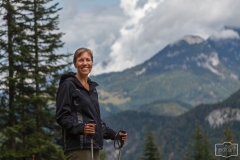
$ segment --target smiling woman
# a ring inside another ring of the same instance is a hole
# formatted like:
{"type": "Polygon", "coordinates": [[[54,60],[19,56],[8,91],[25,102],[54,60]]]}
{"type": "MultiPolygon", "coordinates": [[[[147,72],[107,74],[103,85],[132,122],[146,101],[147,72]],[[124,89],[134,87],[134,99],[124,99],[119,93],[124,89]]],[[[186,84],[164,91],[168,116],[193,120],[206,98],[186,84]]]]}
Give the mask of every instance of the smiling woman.
{"type": "MultiPolygon", "coordinates": [[[[99,160],[99,150],[103,148],[103,139],[116,139],[117,132],[106,126],[106,125],[101,119],[101,118],[98,100],[98,94],[96,88],[98,85],[97,83],[92,81],[88,76],[92,69],[93,61],[93,55],[90,49],[84,48],[80,48],[76,50],[73,59],[73,63],[78,73],[71,72],[62,76],[60,80],[59,87],[56,100],[56,117],[58,124],[62,127],[63,139],[63,146],[66,157],[67,160],[82,160],[91,159],[99,160]]],[[[120,132],[118,138],[121,137],[121,140],[126,141],[127,133],[120,132]]]]}

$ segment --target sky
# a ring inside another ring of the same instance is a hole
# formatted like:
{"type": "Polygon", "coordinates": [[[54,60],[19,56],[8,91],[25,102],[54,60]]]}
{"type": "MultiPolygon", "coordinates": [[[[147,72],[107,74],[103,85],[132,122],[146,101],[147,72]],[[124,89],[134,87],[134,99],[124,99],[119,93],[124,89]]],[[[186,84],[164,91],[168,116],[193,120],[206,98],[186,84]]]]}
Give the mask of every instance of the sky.
{"type": "Polygon", "coordinates": [[[231,30],[223,30],[224,26],[240,27],[240,1],[238,0],[53,0],[59,2],[59,6],[63,9],[59,12],[60,18],[60,22],[59,26],[60,30],[65,33],[61,40],[66,43],[60,51],[74,53],[77,48],[86,47],[93,51],[94,60],[94,64],[91,75],[96,75],[105,73],[122,71],[142,63],[150,58],[166,46],[179,40],[186,35],[197,35],[205,39],[211,36],[218,38],[239,38],[238,34],[231,30]]]}

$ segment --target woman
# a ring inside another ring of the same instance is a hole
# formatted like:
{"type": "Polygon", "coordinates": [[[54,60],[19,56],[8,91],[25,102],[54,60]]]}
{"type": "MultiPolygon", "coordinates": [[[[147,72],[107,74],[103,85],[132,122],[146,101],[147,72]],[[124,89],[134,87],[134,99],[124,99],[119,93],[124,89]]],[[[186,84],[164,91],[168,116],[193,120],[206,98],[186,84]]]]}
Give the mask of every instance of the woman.
{"type": "MultiPolygon", "coordinates": [[[[67,160],[86,160],[91,159],[91,139],[93,135],[94,160],[99,160],[99,150],[103,148],[103,139],[110,139],[115,140],[117,133],[106,125],[101,119],[99,106],[98,99],[98,95],[95,87],[99,85],[95,82],[91,81],[91,79],[87,77],[91,71],[93,63],[93,54],[89,49],[85,48],[79,48],[75,53],[73,58],[73,62],[74,66],[77,70],[77,73],[70,72],[62,76],[59,83],[59,89],[57,93],[56,104],[56,117],[58,124],[62,127],[63,141],[63,147],[65,155],[67,160]],[[95,121],[90,123],[89,121],[95,121]]],[[[120,133],[119,134],[124,142],[127,137],[126,133],[120,133]]]]}

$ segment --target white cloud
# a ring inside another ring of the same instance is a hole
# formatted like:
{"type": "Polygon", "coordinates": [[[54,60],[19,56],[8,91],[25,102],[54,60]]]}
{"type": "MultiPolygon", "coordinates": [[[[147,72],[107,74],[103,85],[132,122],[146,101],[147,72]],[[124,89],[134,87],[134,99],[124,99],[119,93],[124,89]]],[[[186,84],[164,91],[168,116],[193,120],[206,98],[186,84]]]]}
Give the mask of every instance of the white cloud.
{"type": "MultiPolygon", "coordinates": [[[[142,7],[139,7],[138,3],[138,0],[131,0],[133,1],[126,0],[122,0],[121,3],[121,8],[123,8],[124,12],[129,18],[124,24],[120,31],[120,35],[119,37],[111,47],[110,60],[107,64],[108,65],[103,66],[99,63],[96,67],[95,73],[99,73],[115,71],[120,71],[127,68],[131,67],[142,61],[146,60],[146,57],[141,53],[143,52],[138,50],[139,46],[139,38],[141,34],[143,34],[144,29],[144,25],[140,22],[143,18],[158,6],[162,1],[156,0],[150,0],[148,1],[144,4],[142,4],[142,7]],[[137,55],[139,54],[140,56],[137,55]]],[[[142,49],[144,48],[139,47],[142,49]]]]}
{"type": "Polygon", "coordinates": [[[175,41],[185,36],[191,34],[200,36],[205,39],[212,35],[220,38],[233,37],[237,37],[236,33],[230,30],[220,30],[226,25],[240,27],[240,21],[237,19],[240,14],[240,1],[232,0],[182,0],[134,0],[121,0],[120,7],[97,7],[89,9],[77,10],[75,4],[69,3],[73,0],[69,0],[67,7],[60,13],[61,23],[61,28],[66,34],[63,39],[66,43],[65,48],[69,48],[72,53],[77,47],[84,46],[92,48],[95,54],[96,59],[92,74],[99,74],[104,72],[119,71],[129,68],[143,62],[155,54],[166,45],[175,41]],[[104,61],[104,67],[99,63],[104,61]]]}
{"type": "Polygon", "coordinates": [[[239,39],[240,38],[238,33],[232,30],[228,29],[224,30],[222,30],[218,32],[219,31],[214,32],[211,37],[211,38],[218,39],[224,39],[231,38],[235,38],[239,39]]]}
{"type": "Polygon", "coordinates": [[[80,47],[88,47],[93,51],[94,55],[94,62],[98,62],[106,60],[110,52],[110,47],[119,35],[119,31],[123,22],[125,21],[126,17],[122,13],[121,9],[118,7],[108,8],[100,6],[89,10],[79,10],[77,5],[81,5],[77,3],[65,3],[69,5],[66,5],[60,14],[60,28],[65,34],[62,39],[66,43],[63,49],[63,52],[69,52],[74,53],[75,50],[80,47]]]}
{"type": "Polygon", "coordinates": [[[189,44],[199,44],[205,41],[203,40],[205,39],[200,38],[202,37],[194,36],[184,36],[183,39],[184,40],[189,44]]]}

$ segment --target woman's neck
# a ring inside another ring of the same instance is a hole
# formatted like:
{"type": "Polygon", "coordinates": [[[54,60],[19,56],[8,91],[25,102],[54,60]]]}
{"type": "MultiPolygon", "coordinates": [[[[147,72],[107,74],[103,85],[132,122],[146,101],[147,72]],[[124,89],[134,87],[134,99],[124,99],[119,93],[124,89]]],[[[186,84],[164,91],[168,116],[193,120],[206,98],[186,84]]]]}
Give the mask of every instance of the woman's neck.
{"type": "Polygon", "coordinates": [[[88,76],[81,76],[78,74],[76,74],[77,79],[83,84],[86,84],[88,80],[88,76]]]}
{"type": "Polygon", "coordinates": [[[76,77],[80,82],[83,86],[84,87],[89,91],[90,89],[90,87],[87,81],[88,80],[88,76],[84,77],[79,75],[80,74],[76,74],[76,77]]]}

